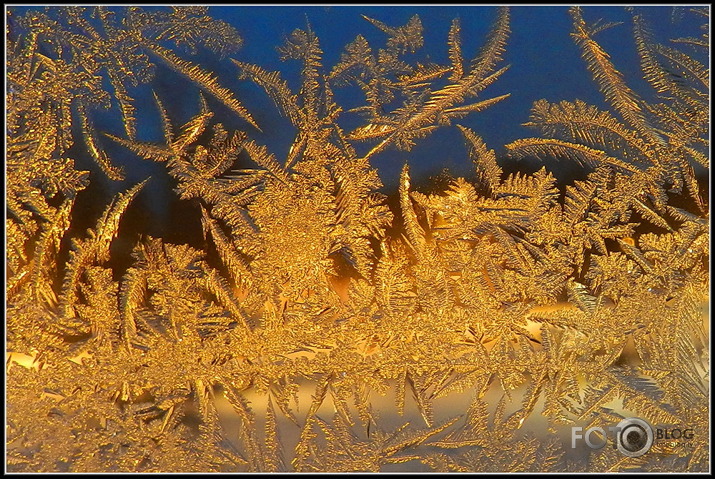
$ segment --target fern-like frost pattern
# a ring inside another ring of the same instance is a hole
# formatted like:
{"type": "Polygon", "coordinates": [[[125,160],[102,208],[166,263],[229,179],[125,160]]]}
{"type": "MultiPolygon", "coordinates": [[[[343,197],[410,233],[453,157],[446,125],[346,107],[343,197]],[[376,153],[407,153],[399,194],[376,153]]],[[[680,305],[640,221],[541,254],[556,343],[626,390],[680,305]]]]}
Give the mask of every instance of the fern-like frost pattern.
{"type": "MultiPolygon", "coordinates": [[[[581,101],[535,101],[527,124],[539,135],[507,144],[508,157],[500,159],[474,129],[454,123],[509,98],[486,93],[509,67],[502,64],[511,29],[509,8],[495,8],[493,25],[477,53],[466,50],[459,18],[448,27],[446,64],[414,60],[424,43],[422,22],[417,14],[401,27],[363,17],[386,38],[379,47],[358,35],[330,68],[323,65],[324,48],[309,22],[289,35],[278,51],[281,60],[300,63],[300,87],[295,91],[280,73],[240,59],[241,36],[232,26],[209,17],[207,7],[52,7],[9,17],[7,80],[7,423],[6,470],[16,472],[266,472],[443,471],[709,471],[709,330],[703,315],[709,300],[709,206],[696,172],[709,169],[709,71],[687,47],[708,51],[708,36],[658,44],[638,9],[629,9],[641,70],[658,97],[651,103],[633,89],[595,38],[614,24],[588,21],[589,9],[571,8],[573,39],[608,106],[607,110],[581,101]],[[204,241],[202,248],[141,234],[126,268],[118,269],[112,246],[123,230],[123,217],[152,182],[148,178],[119,192],[84,234],[71,228],[78,193],[97,179],[76,167],[75,152],[82,148],[110,180],[122,180],[125,173],[104,149],[112,142],[114,150],[165,166],[179,199],[197,204],[204,241]],[[371,160],[389,150],[418,149],[436,129],[457,127],[461,131],[476,181],[455,178],[443,189],[426,195],[413,186],[409,165],[403,167],[393,208],[371,160]],[[611,448],[574,452],[562,436],[574,427],[609,427],[633,415],[659,428],[689,428],[695,432],[686,449],[658,440],[644,456],[630,458],[611,448]],[[202,90],[194,116],[182,124],[170,116],[159,94],[155,95],[164,141],[142,141],[132,86],[152,82],[157,62],[191,81],[202,90]],[[200,49],[231,58],[237,81],[259,85],[296,132],[284,158],[254,137],[260,126],[232,88],[192,58],[200,49]],[[504,173],[504,161],[526,158],[576,162],[588,172],[583,179],[561,184],[545,166],[534,173],[504,173]],[[116,108],[124,131],[97,131],[96,110],[116,108]],[[351,87],[365,96],[361,106],[344,111],[335,92],[351,87]],[[230,132],[210,105],[220,102],[247,127],[230,132]]],[[[687,11],[708,28],[707,9],[687,11]]]]}

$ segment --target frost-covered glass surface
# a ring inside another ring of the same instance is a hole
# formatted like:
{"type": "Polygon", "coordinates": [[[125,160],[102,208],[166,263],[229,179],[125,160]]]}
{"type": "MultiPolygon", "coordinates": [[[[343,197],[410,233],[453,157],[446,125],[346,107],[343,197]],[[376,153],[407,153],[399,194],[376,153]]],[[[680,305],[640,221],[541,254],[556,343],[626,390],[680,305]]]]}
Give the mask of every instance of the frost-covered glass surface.
{"type": "Polygon", "coordinates": [[[345,471],[709,471],[709,69],[709,8],[416,7],[112,7],[8,8],[6,222],[7,470],[12,472],[345,471]]]}

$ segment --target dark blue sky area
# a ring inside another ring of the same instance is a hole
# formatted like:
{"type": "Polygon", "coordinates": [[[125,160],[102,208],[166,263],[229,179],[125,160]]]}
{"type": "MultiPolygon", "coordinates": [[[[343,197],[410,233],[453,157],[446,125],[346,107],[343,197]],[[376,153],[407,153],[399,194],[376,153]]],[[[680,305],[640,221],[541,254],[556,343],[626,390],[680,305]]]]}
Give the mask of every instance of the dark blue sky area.
{"type": "MultiPolygon", "coordinates": [[[[274,6],[209,7],[209,14],[234,26],[244,40],[243,47],[229,57],[244,62],[255,63],[270,71],[280,70],[295,92],[300,88],[300,63],[279,61],[277,49],[295,28],[305,29],[307,21],[320,40],[325,73],[338,61],[346,45],[361,33],[375,50],[384,46],[386,35],[360,16],[366,15],[392,26],[405,25],[414,14],[419,14],[424,30],[425,46],[415,54],[407,57],[411,63],[429,61],[449,65],[447,35],[453,18],[460,17],[463,56],[467,62],[475,56],[484,42],[497,13],[496,7],[440,6],[274,6]]],[[[503,145],[520,138],[537,136],[537,132],[523,127],[534,101],[544,98],[553,101],[580,99],[603,108],[608,108],[571,37],[572,21],[566,6],[546,7],[516,6],[511,8],[511,32],[501,66],[511,64],[511,68],[477,98],[484,99],[510,93],[510,97],[485,111],[470,115],[457,122],[474,129],[499,156],[504,151],[503,145]]],[[[159,235],[186,219],[189,204],[176,200],[164,165],[141,160],[108,139],[101,139],[112,161],[124,167],[128,177],[122,182],[110,182],[83,154],[80,146],[73,153],[79,167],[92,170],[92,185],[84,195],[92,198],[86,217],[96,218],[99,214],[89,208],[102,210],[116,192],[124,190],[151,175],[153,180],[137,200],[143,207],[144,222],[150,234],[159,235]]],[[[262,89],[248,80],[238,80],[238,69],[228,58],[220,59],[205,50],[193,57],[180,50],[180,55],[217,74],[221,84],[230,89],[255,117],[264,132],[259,132],[208,96],[208,101],[216,113],[215,119],[234,129],[246,129],[253,138],[283,160],[296,133],[262,89]]],[[[409,161],[415,183],[424,182],[446,168],[454,176],[471,176],[473,168],[461,135],[454,125],[439,129],[408,152],[391,148],[374,157],[372,164],[378,169],[387,193],[394,191],[402,166],[409,161]]],[[[153,59],[157,66],[154,82],[129,90],[136,99],[140,141],[162,141],[159,118],[151,91],[156,90],[177,126],[199,112],[198,87],[153,59]]],[[[584,16],[590,24],[602,17],[606,22],[620,21],[624,23],[595,36],[631,87],[647,99],[654,99],[652,88],[643,80],[633,38],[631,14],[622,7],[584,7],[584,16]]],[[[683,8],[657,7],[639,7],[658,42],[668,44],[671,38],[701,35],[702,17],[694,15],[683,8]]],[[[96,128],[121,136],[125,135],[116,106],[112,110],[94,112],[96,128]]],[[[357,85],[335,91],[338,99],[354,105],[365,98],[357,85]]],[[[546,166],[567,179],[573,166],[552,162],[546,166]]],[[[536,165],[509,165],[503,159],[502,164],[509,172],[519,168],[535,169],[536,165]]],[[[18,15],[29,8],[12,7],[18,15]]],[[[345,113],[340,120],[350,122],[350,114],[345,113]]],[[[189,231],[193,226],[178,226],[189,231]]]]}
{"type": "MultiPolygon", "coordinates": [[[[392,26],[404,25],[414,13],[420,16],[424,29],[425,45],[413,58],[422,61],[426,59],[448,65],[447,35],[453,18],[460,17],[462,29],[462,49],[465,60],[472,58],[483,44],[496,15],[496,7],[451,6],[447,7],[346,6],[340,7],[319,6],[315,7],[211,7],[210,12],[213,17],[224,20],[235,26],[244,38],[244,47],[233,56],[244,61],[261,64],[266,69],[288,72],[285,78],[298,90],[297,63],[280,63],[275,48],[296,28],[305,28],[307,20],[320,40],[324,55],[323,65],[328,69],[337,62],[345,45],[362,33],[374,49],[384,46],[385,35],[360,16],[366,15],[392,26]]],[[[536,132],[521,126],[528,118],[533,101],[543,98],[552,101],[580,99],[605,108],[605,104],[571,37],[572,23],[567,7],[535,7],[517,6],[511,8],[511,33],[502,65],[511,65],[510,70],[480,95],[480,99],[511,93],[509,98],[483,112],[473,114],[458,122],[475,130],[497,152],[503,151],[503,145],[519,138],[535,136],[536,132]]],[[[455,175],[469,175],[472,169],[460,134],[454,126],[440,129],[408,152],[391,149],[374,158],[373,164],[378,168],[386,186],[393,187],[404,162],[409,161],[415,178],[424,178],[447,168],[455,175]]],[[[596,38],[609,53],[631,87],[647,96],[653,93],[642,78],[632,35],[631,15],[622,7],[586,7],[583,14],[590,23],[602,18],[606,21],[621,21],[625,23],[598,34],[596,38]]],[[[257,116],[265,132],[265,143],[273,146],[278,156],[284,156],[293,133],[286,122],[274,130],[275,112],[271,102],[263,103],[262,93],[257,87],[239,85],[242,100],[257,116]]],[[[674,37],[701,34],[691,14],[674,13],[672,7],[640,7],[656,38],[663,43],[674,37]]],[[[362,97],[358,87],[349,87],[353,95],[362,97]]]]}

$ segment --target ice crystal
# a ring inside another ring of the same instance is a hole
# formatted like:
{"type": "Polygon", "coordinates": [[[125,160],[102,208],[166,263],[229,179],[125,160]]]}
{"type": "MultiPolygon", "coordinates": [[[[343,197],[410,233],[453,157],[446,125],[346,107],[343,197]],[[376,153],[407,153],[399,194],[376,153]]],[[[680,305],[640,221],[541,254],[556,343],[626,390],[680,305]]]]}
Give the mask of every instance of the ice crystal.
{"type": "Polygon", "coordinates": [[[337,65],[324,68],[320,41],[309,25],[293,32],[278,50],[282,60],[300,61],[301,88],[295,93],[279,73],[233,58],[239,77],[259,84],[296,130],[288,155],[282,159],[250,136],[256,121],[231,90],[195,62],[183,59],[167,42],[193,53],[199,45],[221,55],[233,54],[242,42],[235,29],[208,16],[206,7],[151,8],[53,7],[11,19],[8,36],[7,259],[7,470],[25,472],[52,471],[380,471],[402,466],[439,471],[704,471],[709,469],[708,335],[701,308],[708,301],[709,211],[693,168],[708,168],[709,71],[680,45],[708,48],[708,37],[678,39],[673,47],[654,43],[645,20],[633,10],[633,33],[644,77],[658,93],[658,102],[648,102],[632,89],[594,36],[614,25],[588,23],[581,8],[572,7],[573,37],[610,108],[605,111],[581,101],[535,101],[529,123],[543,135],[507,144],[510,158],[553,158],[581,163],[589,172],[586,178],[563,185],[547,169],[506,175],[497,156],[472,129],[459,125],[477,180],[454,179],[444,190],[425,195],[413,189],[408,165],[401,171],[397,208],[390,210],[371,159],[389,148],[416,149],[432,131],[487,108],[509,95],[483,99],[483,93],[507,69],[500,65],[510,32],[508,8],[501,8],[481,49],[472,57],[462,46],[460,21],[453,21],[447,39],[449,64],[410,62],[424,43],[418,15],[401,27],[364,17],[387,37],[379,49],[360,36],[347,45],[337,65]],[[76,196],[93,178],[76,168],[69,149],[80,142],[111,179],[122,176],[101,145],[112,141],[145,160],[164,163],[179,197],[199,204],[205,249],[144,235],[133,247],[131,264],[121,271],[111,263],[111,245],[122,229],[122,218],[147,180],[117,195],[85,235],[70,230],[76,196]],[[156,59],[193,81],[253,127],[229,132],[202,96],[195,116],[179,127],[156,96],[164,134],[162,144],[141,141],[136,126],[137,109],[126,85],[151,82],[156,59]],[[633,458],[607,447],[576,459],[558,435],[577,427],[608,427],[628,416],[642,417],[655,427],[694,430],[687,448],[656,441],[648,454],[633,458]],[[118,105],[125,133],[99,135],[92,122],[92,110],[118,105]],[[353,87],[365,94],[364,105],[344,112],[333,91],[353,87]],[[470,395],[466,409],[445,415],[438,404],[463,392],[470,395]],[[361,114],[362,125],[345,132],[343,116],[361,114]],[[377,407],[379,394],[395,398],[391,413],[377,407]],[[252,168],[237,167],[241,155],[254,163],[252,168]]]}

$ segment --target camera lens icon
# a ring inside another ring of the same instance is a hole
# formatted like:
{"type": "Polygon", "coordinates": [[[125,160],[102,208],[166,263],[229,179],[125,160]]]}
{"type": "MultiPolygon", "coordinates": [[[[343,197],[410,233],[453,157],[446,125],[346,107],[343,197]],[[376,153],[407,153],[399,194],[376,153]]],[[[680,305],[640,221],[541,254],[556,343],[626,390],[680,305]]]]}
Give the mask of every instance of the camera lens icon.
{"type": "Polygon", "coordinates": [[[620,422],[617,427],[618,431],[616,437],[617,449],[626,456],[631,457],[638,457],[649,451],[653,443],[654,436],[652,427],[644,420],[639,418],[627,418],[620,422]]]}

